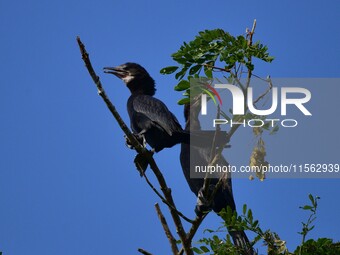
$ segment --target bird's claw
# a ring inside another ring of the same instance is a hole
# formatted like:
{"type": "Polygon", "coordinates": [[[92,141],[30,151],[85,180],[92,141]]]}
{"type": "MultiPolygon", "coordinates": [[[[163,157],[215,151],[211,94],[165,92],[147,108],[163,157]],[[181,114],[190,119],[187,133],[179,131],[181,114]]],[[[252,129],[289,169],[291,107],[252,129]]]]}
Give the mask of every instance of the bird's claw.
{"type": "MultiPolygon", "coordinates": [[[[196,215],[202,215],[207,213],[212,210],[213,204],[213,202],[209,202],[208,198],[204,195],[204,191],[203,188],[201,188],[198,193],[196,207],[195,206],[195,211],[196,215]]],[[[209,188],[209,195],[214,188],[214,185],[210,185],[209,188]]]]}
{"type": "Polygon", "coordinates": [[[143,154],[137,154],[134,160],[135,165],[140,174],[141,177],[145,175],[144,174],[149,164],[148,161],[143,154]]]}
{"type": "MultiPolygon", "coordinates": [[[[146,141],[144,135],[134,134],[133,134],[140,144],[145,148],[146,146],[146,141]]],[[[132,144],[130,140],[127,136],[128,135],[124,135],[125,141],[126,146],[130,149],[135,149],[135,148],[132,144]]]]}
{"type": "Polygon", "coordinates": [[[125,141],[125,145],[130,149],[134,149],[134,148],[129,139],[126,135],[124,135],[125,141]]]}

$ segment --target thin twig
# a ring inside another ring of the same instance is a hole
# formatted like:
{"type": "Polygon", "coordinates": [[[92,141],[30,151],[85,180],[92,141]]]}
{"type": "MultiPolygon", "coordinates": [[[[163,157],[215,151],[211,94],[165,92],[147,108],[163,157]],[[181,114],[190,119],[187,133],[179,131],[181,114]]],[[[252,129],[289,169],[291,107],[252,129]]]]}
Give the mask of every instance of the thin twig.
{"type": "Polygon", "coordinates": [[[223,68],[215,66],[210,65],[205,63],[204,63],[200,65],[205,66],[206,66],[206,67],[219,70],[225,72],[230,72],[230,69],[223,68]]]}
{"type": "MultiPolygon", "coordinates": [[[[212,146],[210,155],[209,162],[211,162],[216,152],[216,140],[217,136],[221,130],[221,129],[220,125],[216,125],[215,132],[214,134],[212,146]]],[[[219,119],[221,114],[221,112],[220,105],[217,105],[217,108],[216,119],[219,119]]]]}
{"type": "MultiPolygon", "coordinates": [[[[254,19],[253,26],[252,25],[252,29],[249,33],[248,31],[248,47],[252,46],[253,40],[252,41],[253,37],[253,36],[255,32],[256,24],[256,19],[254,19]]],[[[248,74],[247,78],[246,89],[249,87],[252,74],[252,70],[250,69],[248,69],[248,74]]],[[[248,59],[248,60],[251,64],[252,59],[251,55],[248,59]]]]}
{"type": "Polygon", "coordinates": [[[167,202],[167,201],[153,185],[144,172],[142,176],[144,177],[147,183],[150,187],[162,201],[165,204],[170,207],[177,212],[180,217],[181,217],[186,221],[192,224],[193,222],[193,220],[192,220],[187,217],[182,213],[175,208],[172,207],[172,205],[167,202]]]}
{"type": "Polygon", "coordinates": [[[253,103],[254,104],[256,104],[258,102],[269,93],[272,89],[273,85],[271,80],[269,76],[267,79],[267,81],[269,85],[266,91],[256,99],[253,103]]]}
{"type": "Polygon", "coordinates": [[[144,255],[152,255],[152,254],[145,250],[141,248],[139,248],[138,251],[139,252],[144,255]]]}
{"type": "Polygon", "coordinates": [[[244,94],[246,93],[246,89],[241,82],[237,76],[237,74],[235,74],[231,72],[230,71],[231,76],[236,82],[242,90],[244,94]]]}
{"type": "Polygon", "coordinates": [[[256,19],[254,19],[253,25],[251,30],[248,34],[249,36],[249,40],[248,45],[252,45],[252,38],[255,31],[256,25],[256,19]]]}
{"type": "Polygon", "coordinates": [[[160,208],[158,203],[156,203],[155,206],[156,211],[161,223],[163,227],[163,229],[170,243],[172,251],[174,255],[177,255],[179,251],[178,250],[177,243],[176,245],[176,240],[172,234],[165,218],[160,208]]]}
{"type": "Polygon", "coordinates": [[[268,78],[263,78],[258,75],[257,75],[253,73],[252,72],[252,76],[253,76],[265,82],[268,82],[268,78]]]}

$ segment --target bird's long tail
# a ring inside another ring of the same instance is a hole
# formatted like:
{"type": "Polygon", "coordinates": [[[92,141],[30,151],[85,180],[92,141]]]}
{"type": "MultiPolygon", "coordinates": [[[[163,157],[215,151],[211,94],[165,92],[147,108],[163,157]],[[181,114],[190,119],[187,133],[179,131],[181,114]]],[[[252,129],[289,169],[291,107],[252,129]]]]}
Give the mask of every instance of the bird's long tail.
{"type": "Polygon", "coordinates": [[[240,247],[242,251],[241,252],[242,255],[254,255],[254,251],[250,244],[249,240],[247,236],[244,231],[229,231],[229,233],[232,238],[235,245],[235,246],[240,247]]]}

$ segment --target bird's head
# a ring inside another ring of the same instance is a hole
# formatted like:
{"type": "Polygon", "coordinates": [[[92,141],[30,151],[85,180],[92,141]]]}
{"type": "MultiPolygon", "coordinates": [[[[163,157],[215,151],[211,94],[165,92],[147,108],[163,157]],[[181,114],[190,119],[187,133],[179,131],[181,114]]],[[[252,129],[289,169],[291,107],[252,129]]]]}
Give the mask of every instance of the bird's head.
{"type": "Polygon", "coordinates": [[[147,71],[139,64],[129,62],[116,67],[104,67],[104,72],[106,73],[113,74],[122,80],[127,86],[130,90],[132,94],[139,94],[137,93],[145,94],[153,96],[156,90],[154,81],[147,71]]]}

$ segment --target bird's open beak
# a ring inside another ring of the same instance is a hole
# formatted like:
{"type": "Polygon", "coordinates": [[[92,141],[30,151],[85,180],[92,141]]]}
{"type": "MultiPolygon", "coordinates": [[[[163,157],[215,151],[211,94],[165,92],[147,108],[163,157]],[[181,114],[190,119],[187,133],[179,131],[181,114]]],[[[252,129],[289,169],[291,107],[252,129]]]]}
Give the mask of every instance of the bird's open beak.
{"type": "Polygon", "coordinates": [[[121,66],[116,66],[118,67],[104,67],[103,70],[104,68],[104,73],[113,74],[119,78],[121,79],[127,76],[128,74],[128,72],[124,70],[123,69],[121,66]]]}

